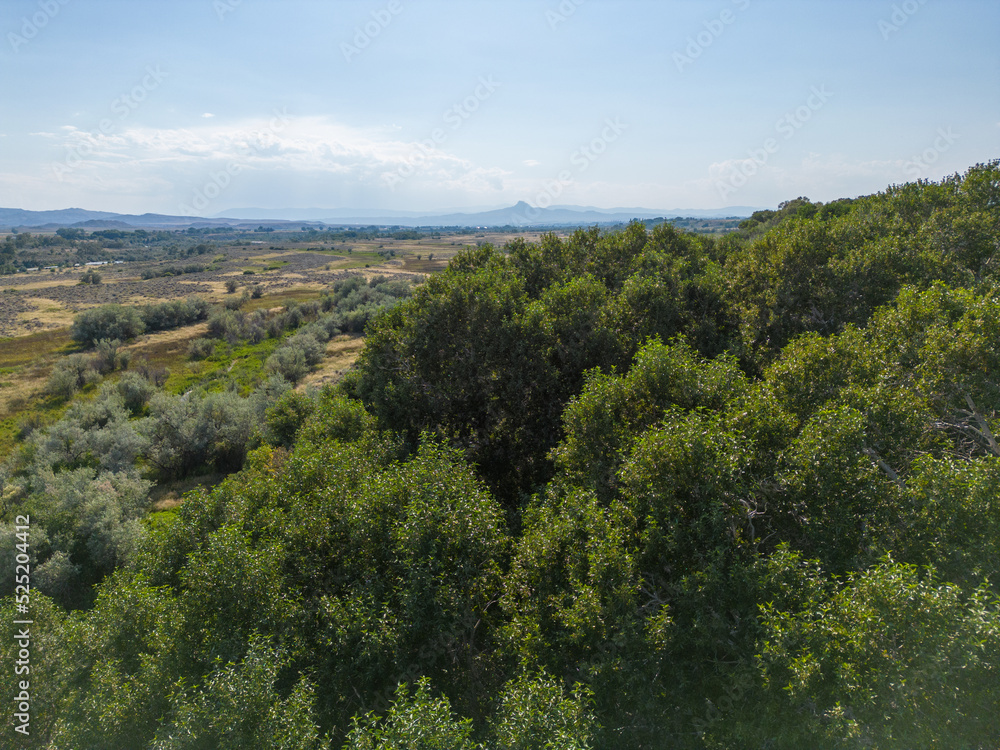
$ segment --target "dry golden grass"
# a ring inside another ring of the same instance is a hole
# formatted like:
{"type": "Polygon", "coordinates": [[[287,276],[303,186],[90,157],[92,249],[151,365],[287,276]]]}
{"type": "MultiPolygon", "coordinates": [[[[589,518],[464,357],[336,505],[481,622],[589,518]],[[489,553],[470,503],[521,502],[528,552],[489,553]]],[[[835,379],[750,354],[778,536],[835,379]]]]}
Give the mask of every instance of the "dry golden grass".
{"type": "Polygon", "coordinates": [[[156,485],[150,493],[150,499],[153,511],[163,511],[178,507],[182,502],[182,498],[186,493],[198,488],[210,489],[223,481],[227,475],[214,473],[212,474],[202,475],[156,485]]]}
{"type": "Polygon", "coordinates": [[[189,344],[193,339],[206,336],[208,329],[208,323],[198,323],[193,325],[166,331],[143,335],[135,342],[126,347],[132,354],[134,359],[146,359],[153,367],[166,367],[172,369],[187,363],[189,344]]]}
{"type": "Polygon", "coordinates": [[[0,395],[0,419],[4,419],[17,413],[42,393],[54,362],[74,346],[66,328],[61,328],[0,340],[0,395]]]}
{"type": "Polygon", "coordinates": [[[338,381],[357,359],[364,348],[364,338],[360,336],[342,335],[329,341],[326,350],[326,357],[317,370],[311,373],[299,383],[296,390],[304,390],[311,386],[316,387],[338,381]]]}
{"type": "Polygon", "coordinates": [[[26,322],[30,320],[38,321],[48,328],[59,327],[68,327],[72,322],[75,312],[67,308],[65,304],[53,299],[43,298],[30,298],[25,301],[29,304],[34,305],[36,309],[34,312],[23,313],[21,316],[26,322]]]}
{"type": "Polygon", "coordinates": [[[32,369],[6,375],[0,376],[0,419],[5,419],[19,412],[32,400],[41,395],[48,376],[48,368],[32,369]]]}
{"type": "MultiPolygon", "coordinates": [[[[59,275],[41,278],[36,281],[18,285],[17,289],[24,291],[29,290],[42,290],[52,288],[77,286],[79,282],[79,278],[69,278],[59,275]]],[[[33,276],[40,276],[40,274],[33,274],[33,276]]]]}

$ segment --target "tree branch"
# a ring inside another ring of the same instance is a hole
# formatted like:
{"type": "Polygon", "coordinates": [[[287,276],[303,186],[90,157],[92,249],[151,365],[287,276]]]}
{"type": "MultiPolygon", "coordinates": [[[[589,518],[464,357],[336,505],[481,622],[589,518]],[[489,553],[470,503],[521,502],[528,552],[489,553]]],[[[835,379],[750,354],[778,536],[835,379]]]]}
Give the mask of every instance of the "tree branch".
{"type": "Polygon", "coordinates": [[[896,472],[871,448],[866,447],[862,450],[872,461],[876,466],[880,469],[898,486],[902,489],[905,489],[905,485],[896,472]]]}
{"type": "Polygon", "coordinates": [[[979,411],[969,393],[963,393],[966,402],[972,412],[972,415],[980,426],[980,430],[975,430],[988,444],[991,452],[996,456],[1000,457],[1000,448],[995,437],[991,431],[984,417],[979,411]]]}

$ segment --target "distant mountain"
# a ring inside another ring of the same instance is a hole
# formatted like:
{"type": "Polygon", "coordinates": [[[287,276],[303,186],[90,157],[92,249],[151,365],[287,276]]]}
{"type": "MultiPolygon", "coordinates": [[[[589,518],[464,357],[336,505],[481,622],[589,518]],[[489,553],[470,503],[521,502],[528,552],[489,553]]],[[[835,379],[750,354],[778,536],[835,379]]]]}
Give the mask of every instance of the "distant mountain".
{"type": "Polygon", "coordinates": [[[552,209],[562,209],[578,211],[590,211],[603,214],[609,214],[626,215],[637,218],[657,218],[661,217],[674,218],[703,218],[707,219],[746,218],[756,211],[763,210],[759,207],[737,206],[732,206],[719,209],[676,209],[618,208],[604,209],[595,207],[565,206],[553,206],[552,209]]]}
{"type": "Polygon", "coordinates": [[[213,216],[212,218],[236,218],[253,221],[259,220],[320,221],[328,222],[332,220],[342,223],[349,219],[351,223],[360,223],[375,218],[383,217],[390,213],[395,216],[416,218],[454,213],[488,211],[503,207],[494,205],[465,208],[446,208],[434,212],[422,211],[389,211],[385,209],[367,209],[345,208],[338,209],[308,208],[285,208],[281,209],[239,208],[228,209],[213,216]]]}
{"type": "Polygon", "coordinates": [[[132,230],[133,226],[124,222],[111,219],[93,219],[75,223],[71,226],[75,228],[94,229],[115,229],[132,230]]]}
{"type": "Polygon", "coordinates": [[[555,227],[626,223],[634,219],[675,218],[723,218],[746,217],[758,209],[742,206],[727,207],[722,209],[666,209],[625,208],[603,209],[594,207],[564,206],[536,208],[521,200],[515,206],[470,212],[457,211],[437,214],[422,212],[391,212],[375,209],[233,209],[228,216],[198,217],[153,214],[131,215],[87,210],[76,208],[47,211],[34,211],[0,208],[0,226],[51,228],[63,226],[94,228],[127,226],[160,229],[180,229],[189,227],[240,226],[249,223],[289,224],[364,225],[422,227],[555,227]]]}
{"type": "Polygon", "coordinates": [[[61,227],[76,227],[92,229],[103,228],[139,228],[162,229],[182,229],[193,226],[237,226],[245,223],[243,219],[235,218],[210,219],[199,217],[165,215],[148,213],[140,215],[133,215],[77,209],[67,209],[47,211],[31,211],[20,209],[0,208],[0,227],[8,226],[19,228],[39,228],[51,229],[61,227]]]}
{"type": "Polygon", "coordinates": [[[627,208],[615,209],[602,209],[573,206],[555,206],[548,208],[536,208],[521,200],[516,206],[474,213],[427,214],[416,216],[399,213],[378,215],[326,217],[323,222],[331,224],[343,224],[366,223],[382,225],[421,226],[477,226],[487,227],[510,226],[518,227],[537,226],[587,226],[597,224],[613,224],[626,223],[634,219],[675,218],[720,218],[747,217],[757,209],[750,207],[729,207],[721,209],[699,210],[674,209],[668,210],[636,209],[627,208]]]}
{"type": "MultiPolygon", "coordinates": [[[[383,209],[333,209],[311,208],[298,209],[292,208],[284,209],[236,208],[215,215],[210,218],[221,220],[237,219],[245,221],[302,221],[325,222],[334,217],[338,222],[345,218],[366,220],[371,217],[382,215],[387,212],[383,209]]],[[[400,216],[420,217],[422,213],[399,211],[400,216]]]]}
{"type": "Polygon", "coordinates": [[[39,226],[47,224],[55,224],[61,226],[67,226],[81,221],[117,218],[119,215],[109,212],[91,211],[77,208],[43,211],[33,211],[17,209],[0,208],[0,225],[21,226],[39,226]]]}

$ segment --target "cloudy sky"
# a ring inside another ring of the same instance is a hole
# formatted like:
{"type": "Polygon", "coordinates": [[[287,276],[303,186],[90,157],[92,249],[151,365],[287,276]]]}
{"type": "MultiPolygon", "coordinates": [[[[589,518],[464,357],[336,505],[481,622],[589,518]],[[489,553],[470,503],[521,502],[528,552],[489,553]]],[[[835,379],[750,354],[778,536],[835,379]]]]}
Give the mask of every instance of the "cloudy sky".
{"type": "Polygon", "coordinates": [[[76,207],[107,211],[213,215],[237,207],[369,208],[418,211],[497,207],[524,200],[536,205],[573,204],[603,207],[712,208],[733,205],[770,206],[802,194],[818,201],[869,193],[915,178],[935,179],[1000,156],[1000,3],[993,0],[55,0],[4,0],[0,15],[0,206],[37,210],[76,207]]]}

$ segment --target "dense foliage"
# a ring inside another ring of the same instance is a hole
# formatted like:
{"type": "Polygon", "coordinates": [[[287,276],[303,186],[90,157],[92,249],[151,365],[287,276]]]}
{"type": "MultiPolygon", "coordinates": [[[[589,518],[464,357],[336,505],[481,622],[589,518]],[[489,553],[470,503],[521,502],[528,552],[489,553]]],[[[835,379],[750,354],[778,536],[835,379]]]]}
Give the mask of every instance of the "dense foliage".
{"type": "MultiPolygon", "coordinates": [[[[143,394],[140,384],[123,380],[25,446],[26,473],[7,478],[4,513],[28,513],[46,525],[49,554],[33,594],[33,746],[60,748],[930,748],[995,748],[1000,742],[1000,280],[1000,164],[992,162],[938,183],[922,182],[824,206],[798,198],[720,240],[636,224],[621,232],[580,231],[570,238],[469,249],[400,303],[367,316],[367,346],[357,369],[340,384],[309,395],[274,382],[243,405],[143,394]],[[174,512],[146,516],[129,446],[166,474],[188,449],[235,472],[215,490],[194,492],[174,512]],[[261,424],[260,442],[231,453],[229,431],[261,424]],[[72,601],[74,567],[86,564],[95,596],[72,601]]],[[[329,315],[300,328],[286,345],[306,359],[319,330],[352,330],[339,300],[360,301],[376,287],[356,280],[321,303],[329,315]]],[[[255,321],[224,310],[212,335],[244,336],[255,321]]],[[[6,664],[12,662],[14,605],[8,596],[0,620],[6,664]]],[[[294,366],[299,355],[277,351],[273,372],[294,366]]]]}

